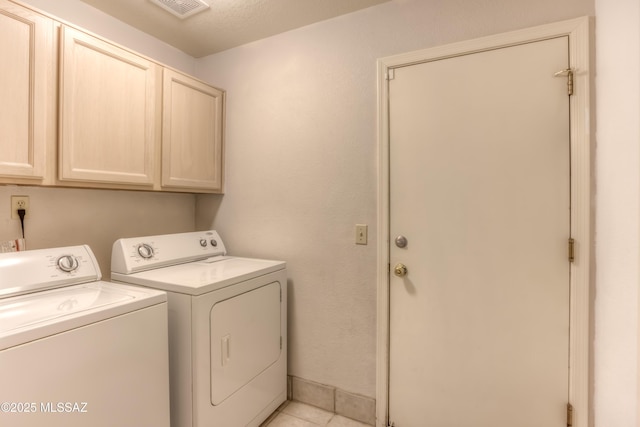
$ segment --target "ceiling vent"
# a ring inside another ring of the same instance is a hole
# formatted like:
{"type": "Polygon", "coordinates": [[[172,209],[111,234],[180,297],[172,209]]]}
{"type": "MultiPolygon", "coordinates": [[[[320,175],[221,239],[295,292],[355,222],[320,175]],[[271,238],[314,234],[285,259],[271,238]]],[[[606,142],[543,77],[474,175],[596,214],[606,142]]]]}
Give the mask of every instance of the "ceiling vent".
{"type": "Polygon", "coordinates": [[[157,5],[181,19],[183,19],[210,8],[208,4],[201,0],[149,0],[153,3],[157,5]]]}

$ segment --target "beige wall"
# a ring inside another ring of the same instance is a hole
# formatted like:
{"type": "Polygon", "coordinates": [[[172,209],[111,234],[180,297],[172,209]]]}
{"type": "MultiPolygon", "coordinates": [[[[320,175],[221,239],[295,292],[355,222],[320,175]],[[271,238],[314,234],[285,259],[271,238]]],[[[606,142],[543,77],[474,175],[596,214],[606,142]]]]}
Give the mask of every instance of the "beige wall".
{"type": "Polygon", "coordinates": [[[292,374],[370,396],[375,396],[375,257],[376,161],[375,60],[379,57],[584,15],[596,15],[597,59],[596,93],[597,97],[596,208],[596,276],[594,310],[594,416],[596,426],[636,427],[638,404],[638,230],[640,113],[639,73],[640,53],[640,14],[637,0],[485,0],[474,2],[459,0],[399,0],[290,32],[197,61],[94,10],[78,0],[26,0],[30,3],[180,69],[228,89],[227,146],[227,195],[212,196],[0,186],[0,239],[18,238],[19,222],[8,219],[10,194],[30,194],[34,217],[27,221],[27,235],[30,248],[88,243],[97,251],[104,271],[112,240],[120,236],[185,231],[196,228],[218,228],[232,253],[285,259],[290,264],[290,370],[292,374]],[[370,246],[354,246],[354,223],[369,223],[370,246]]]}
{"type": "Polygon", "coordinates": [[[597,117],[596,188],[596,286],[594,310],[595,328],[594,353],[594,418],[596,427],[637,427],[640,420],[636,418],[640,407],[638,403],[638,286],[640,282],[639,259],[640,185],[640,2],[636,0],[596,0],[596,111],[597,117]]]}
{"type": "Polygon", "coordinates": [[[289,354],[289,374],[368,396],[375,397],[376,303],[376,187],[377,183],[376,108],[376,58],[472,38],[587,15],[594,15],[593,0],[539,1],[490,0],[397,0],[230,50],[200,60],[196,72],[202,78],[213,80],[227,91],[227,194],[221,199],[214,196],[198,196],[197,228],[218,228],[232,253],[252,256],[281,258],[288,262],[290,279],[289,354]],[[369,224],[369,246],[355,246],[355,223],[369,224]]]}
{"type": "Polygon", "coordinates": [[[104,278],[108,279],[110,275],[111,248],[114,241],[121,237],[194,231],[195,196],[190,194],[162,193],[123,191],[4,186],[0,185],[0,241],[13,240],[21,236],[20,221],[10,218],[10,195],[28,195],[30,199],[29,218],[25,220],[25,235],[28,249],[36,249],[84,244],[88,244],[96,255],[104,278]]]}

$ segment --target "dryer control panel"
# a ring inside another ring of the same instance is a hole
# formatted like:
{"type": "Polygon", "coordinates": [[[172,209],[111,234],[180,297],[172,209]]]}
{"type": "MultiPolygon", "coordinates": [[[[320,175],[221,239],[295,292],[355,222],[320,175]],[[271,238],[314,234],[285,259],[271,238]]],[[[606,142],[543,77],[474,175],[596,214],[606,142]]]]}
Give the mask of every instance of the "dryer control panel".
{"type": "Polygon", "coordinates": [[[115,242],[112,248],[111,269],[113,273],[130,274],[140,271],[200,260],[217,256],[222,256],[226,254],[224,245],[217,231],[210,230],[201,232],[194,232],[120,239],[115,242]]]}

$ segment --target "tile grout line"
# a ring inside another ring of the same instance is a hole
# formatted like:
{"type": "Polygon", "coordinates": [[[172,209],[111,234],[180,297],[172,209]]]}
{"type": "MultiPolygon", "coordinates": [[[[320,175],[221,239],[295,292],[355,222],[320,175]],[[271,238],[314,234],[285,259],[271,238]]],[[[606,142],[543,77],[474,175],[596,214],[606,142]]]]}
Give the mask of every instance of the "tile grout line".
{"type": "MultiPolygon", "coordinates": [[[[341,417],[340,414],[334,413],[303,402],[296,402],[296,403],[325,412],[331,416],[325,421],[320,422],[320,420],[316,419],[305,418],[304,414],[288,412],[287,413],[286,408],[295,401],[287,401],[284,403],[266,420],[264,422],[260,427],[268,427],[274,424],[275,420],[281,419],[280,414],[284,417],[289,417],[294,420],[299,420],[311,427],[328,427],[337,417],[341,417]]],[[[362,423],[356,420],[353,420],[364,426],[370,426],[370,425],[362,423]]],[[[284,426],[290,425],[285,422],[284,426]]]]}

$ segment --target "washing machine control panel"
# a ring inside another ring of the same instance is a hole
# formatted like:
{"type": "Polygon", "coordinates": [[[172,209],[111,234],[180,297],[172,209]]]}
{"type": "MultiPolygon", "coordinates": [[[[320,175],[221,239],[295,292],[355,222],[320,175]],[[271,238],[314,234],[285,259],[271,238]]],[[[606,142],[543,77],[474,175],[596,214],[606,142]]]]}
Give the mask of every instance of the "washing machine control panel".
{"type": "Polygon", "coordinates": [[[48,250],[44,250],[43,257],[43,265],[46,265],[44,272],[52,279],[68,280],[72,282],[77,282],[77,278],[96,280],[100,280],[101,274],[94,256],[88,247],[80,246],[48,250]]]}
{"type": "Polygon", "coordinates": [[[101,280],[100,269],[91,249],[85,245],[75,246],[6,253],[0,253],[0,298],[39,291],[51,288],[101,280]]]}
{"type": "Polygon", "coordinates": [[[75,255],[63,255],[57,258],[56,263],[57,267],[62,271],[68,273],[74,272],[78,269],[80,264],[78,259],[75,255]]]}
{"type": "Polygon", "coordinates": [[[217,231],[210,230],[208,231],[184,233],[133,238],[126,238],[120,239],[114,243],[112,251],[112,261],[111,270],[116,273],[125,274],[171,265],[194,261],[226,254],[224,245],[217,231]]]}

